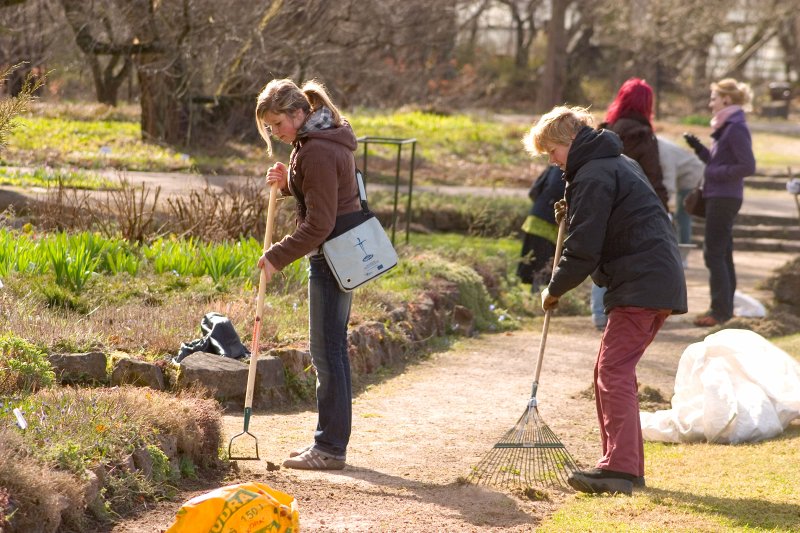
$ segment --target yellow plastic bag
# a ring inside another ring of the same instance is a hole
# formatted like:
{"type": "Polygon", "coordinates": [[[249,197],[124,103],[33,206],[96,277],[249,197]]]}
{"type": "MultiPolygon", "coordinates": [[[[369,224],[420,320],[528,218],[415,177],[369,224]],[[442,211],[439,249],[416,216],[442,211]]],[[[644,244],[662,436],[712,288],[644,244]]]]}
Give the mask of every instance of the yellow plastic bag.
{"type": "Polygon", "coordinates": [[[222,487],[189,500],[177,512],[175,521],[165,533],[297,533],[299,529],[299,515],[295,499],[291,496],[258,482],[251,482],[222,487]]]}

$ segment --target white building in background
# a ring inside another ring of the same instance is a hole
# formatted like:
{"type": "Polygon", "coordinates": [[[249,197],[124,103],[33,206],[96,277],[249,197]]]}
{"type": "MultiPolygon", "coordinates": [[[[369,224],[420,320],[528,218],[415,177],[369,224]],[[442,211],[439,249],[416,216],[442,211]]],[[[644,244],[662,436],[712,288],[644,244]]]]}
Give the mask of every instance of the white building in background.
{"type": "MultiPolygon", "coordinates": [[[[753,9],[760,9],[760,5],[754,6],[747,1],[745,7],[729,11],[727,15],[727,20],[741,25],[737,32],[722,32],[715,35],[709,52],[709,74],[711,78],[716,78],[726,73],[735,59],[741,54],[757,29],[755,23],[748,24],[749,14],[753,13],[753,9]]],[[[757,49],[745,64],[744,73],[746,78],[753,81],[768,81],[791,82],[797,79],[788,79],[785,64],[785,55],[777,37],[773,35],[767,35],[765,40],[755,44],[757,49]]]]}
{"type": "MultiPolygon", "coordinates": [[[[747,6],[727,12],[727,19],[743,25],[736,33],[724,32],[716,34],[710,48],[708,60],[709,78],[717,78],[724,74],[738,55],[743,51],[742,47],[747,43],[755,30],[755,24],[747,26],[748,10],[757,9],[761,7],[744,0],[747,6]]],[[[503,56],[512,56],[515,52],[515,31],[507,7],[494,5],[488,9],[479,17],[476,44],[496,55],[503,56]]],[[[796,72],[792,79],[788,79],[785,64],[785,55],[776,36],[772,36],[756,50],[747,63],[744,70],[746,78],[754,82],[765,81],[793,82],[798,81],[796,72]]],[[[546,19],[549,15],[549,2],[543,2],[536,16],[546,19]]],[[[471,14],[467,9],[460,13],[462,20],[469,18],[471,14]]],[[[567,19],[568,28],[574,13],[574,9],[569,9],[567,19]]],[[[734,5],[738,0],[731,0],[734,5]]]]}

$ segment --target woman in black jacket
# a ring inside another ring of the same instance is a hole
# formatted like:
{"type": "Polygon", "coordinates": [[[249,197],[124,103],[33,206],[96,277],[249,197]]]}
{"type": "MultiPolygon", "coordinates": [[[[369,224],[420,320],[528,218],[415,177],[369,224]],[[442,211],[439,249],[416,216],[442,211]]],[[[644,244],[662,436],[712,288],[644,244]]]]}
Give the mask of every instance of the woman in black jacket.
{"type": "Polygon", "coordinates": [[[549,285],[542,291],[542,306],[546,311],[556,306],[561,296],[591,276],[595,283],[608,288],[605,299],[608,317],[594,371],[594,387],[603,454],[595,469],[574,472],[568,482],[576,490],[593,493],[605,492],[630,494],[634,485],[644,485],[644,458],[637,392],[636,365],[668,316],[687,312],[687,299],[684,275],[676,238],[666,211],[638,165],[628,158],[621,156],[622,142],[613,131],[592,129],[592,116],[583,108],[556,107],[540,119],[524,140],[531,154],[549,153],[550,162],[563,168],[566,182],[567,232],[562,255],[549,285]]]}

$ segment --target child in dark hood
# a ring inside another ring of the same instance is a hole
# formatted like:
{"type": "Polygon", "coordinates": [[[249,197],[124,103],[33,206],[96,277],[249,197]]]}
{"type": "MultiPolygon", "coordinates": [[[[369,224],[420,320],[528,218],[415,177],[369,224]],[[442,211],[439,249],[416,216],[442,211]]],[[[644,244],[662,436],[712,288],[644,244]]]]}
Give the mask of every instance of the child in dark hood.
{"type": "Polygon", "coordinates": [[[557,216],[567,216],[567,232],[563,252],[549,284],[542,292],[542,307],[546,310],[554,308],[562,295],[581,284],[589,275],[597,284],[608,288],[605,300],[608,311],[608,324],[603,334],[594,371],[594,388],[602,445],[602,456],[594,469],[574,472],[569,478],[570,486],[581,492],[631,494],[632,486],[644,486],[644,458],[637,392],[636,365],[669,315],[687,313],[686,285],[677,242],[666,210],[637,163],[622,154],[622,141],[613,131],[592,129],[593,119],[585,108],[559,106],[544,115],[525,137],[525,146],[531,154],[548,154],[551,163],[563,169],[566,182],[565,213],[556,208],[557,216]]]}
{"type": "Polygon", "coordinates": [[[538,292],[540,286],[547,283],[550,278],[558,229],[554,216],[554,203],[563,198],[565,186],[562,176],[562,172],[558,167],[549,166],[540,175],[529,190],[529,196],[533,203],[529,214],[522,226],[523,237],[522,256],[517,269],[518,276],[523,283],[530,283],[532,292],[538,292]]]}

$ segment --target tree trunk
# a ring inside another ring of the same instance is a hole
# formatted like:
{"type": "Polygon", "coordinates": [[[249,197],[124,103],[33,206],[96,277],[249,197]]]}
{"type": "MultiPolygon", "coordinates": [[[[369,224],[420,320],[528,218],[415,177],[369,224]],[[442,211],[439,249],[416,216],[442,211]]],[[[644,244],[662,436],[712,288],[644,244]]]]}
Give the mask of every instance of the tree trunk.
{"type": "Polygon", "coordinates": [[[555,105],[563,102],[566,75],[567,55],[567,35],[565,27],[566,10],[572,0],[553,0],[551,17],[547,27],[547,50],[543,73],[537,95],[536,109],[545,112],[555,105]]]}
{"type": "Polygon", "coordinates": [[[168,61],[162,55],[144,54],[138,57],[137,72],[141,95],[141,125],[142,135],[145,140],[158,141],[173,145],[181,145],[186,143],[188,131],[188,104],[182,96],[180,86],[184,79],[183,68],[178,60],[168,61]]]}

